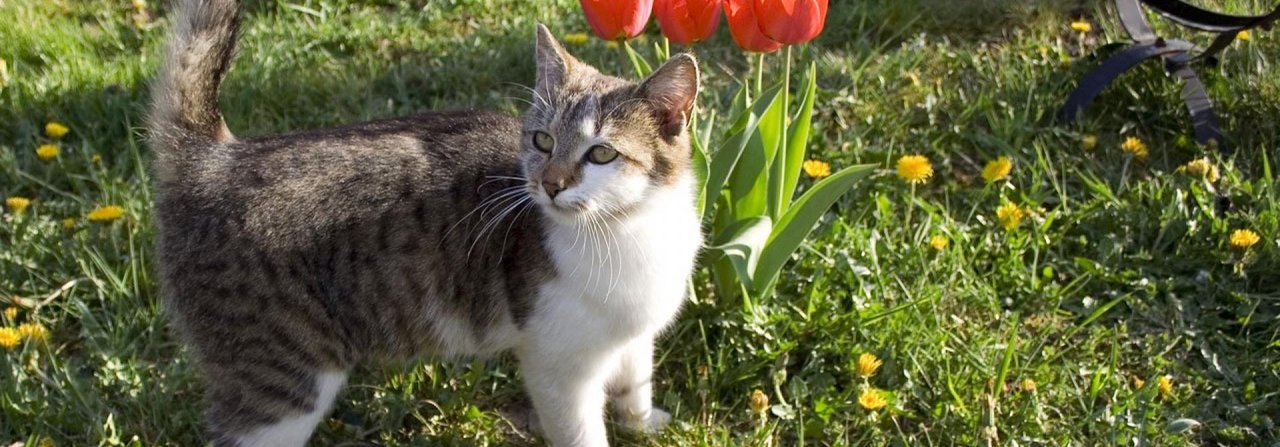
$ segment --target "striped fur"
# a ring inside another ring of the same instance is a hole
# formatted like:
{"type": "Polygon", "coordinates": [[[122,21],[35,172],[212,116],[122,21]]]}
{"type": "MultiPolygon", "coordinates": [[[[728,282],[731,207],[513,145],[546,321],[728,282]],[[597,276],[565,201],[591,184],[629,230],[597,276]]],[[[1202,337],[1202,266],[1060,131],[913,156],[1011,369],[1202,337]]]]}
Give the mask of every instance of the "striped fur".
{"type": "Polygon", "coordinates": [[[617,391],[617,407],[625,423],[644,430],[662,425],[663,413],[651,407],[649,379],[653,339],[676,315],[701,237],[693,209],[688,141],[681,122],[696,90],[696,66],[689,56],[679,56],[642,85],[605,76],[573,59],[539,26],[540,74],[534,105],[523,119],[487,111],[441,112],[275,136],[233,138],[216,107],[218,85],[230,65],[238,22],[238,0],[183,0],[165,64],[154,86],[150,128],[156,175],[157,256],[166,312],[203,372],[211,437],[217,446],[302,445],[330,406],[350,371],[367,361],[516,352],[548,440],[555,445],[605,446],[602,413],[606,387],[617,391]],[[582,153],[604,142],[623,154],[608,166],[584,163],[582,153]],[[548,156],[531,146],[529,135],[543,128],[554,131],[562,147],[548,156]],[[575,180],[553,200],[541,185],[554,171],[575,180]]]}

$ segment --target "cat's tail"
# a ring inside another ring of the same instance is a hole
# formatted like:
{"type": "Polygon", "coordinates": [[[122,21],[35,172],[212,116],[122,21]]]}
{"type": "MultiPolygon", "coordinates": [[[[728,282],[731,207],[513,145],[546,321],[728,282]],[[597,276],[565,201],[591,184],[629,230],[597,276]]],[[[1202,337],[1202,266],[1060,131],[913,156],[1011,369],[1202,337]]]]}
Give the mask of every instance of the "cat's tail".
{"type": "Polygon", "coordinates": [[[178,5],[159,75],[152,85],[152,103],[148,124],[151,146],[156,153],[158,166],[164,171],[181,165],[197,154],[193,152],[213,145],[230,141],[233,137],[227,128],[218,107],[218,91],[234,55],[240,19],[239,14],[241,0],[174,0],[178,5]]]}

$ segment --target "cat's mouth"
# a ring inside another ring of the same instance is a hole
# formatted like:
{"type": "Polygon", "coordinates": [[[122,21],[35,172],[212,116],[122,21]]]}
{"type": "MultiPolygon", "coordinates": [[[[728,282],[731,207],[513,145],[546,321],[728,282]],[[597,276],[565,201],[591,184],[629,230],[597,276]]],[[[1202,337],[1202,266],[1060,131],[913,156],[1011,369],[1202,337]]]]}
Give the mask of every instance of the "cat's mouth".
{"type": "Polygon", "coordinates": [[[549,200],[542,203],[542,207],[548,215],[554,219],[563,223],[572,223],[581,221],[589,216],[592,211],[590,204],[584,201],[580,201],[568,202],[556,200],[549,200]]]}
{"type": "Polygon", "coordinates": [[[568,202],[551,200],[548,207],[557,212],[572,215],[577,215],[585,213],[589,211],[590,207],[587,203],[582,201],[568,202]]]}

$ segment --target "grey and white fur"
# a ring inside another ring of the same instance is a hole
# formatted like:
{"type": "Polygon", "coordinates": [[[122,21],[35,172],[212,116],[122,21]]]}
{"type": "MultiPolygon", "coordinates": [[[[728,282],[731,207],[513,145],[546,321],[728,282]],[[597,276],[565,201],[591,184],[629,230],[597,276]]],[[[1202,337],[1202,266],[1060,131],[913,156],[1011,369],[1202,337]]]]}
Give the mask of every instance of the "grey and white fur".
{"type": "Polygon", "coordinates": [[[330,407],[353,369],[372,361],[514,352],[545,437],[554,446],[606,446],[605,410],[610,400],[620,424],[638,430],[657,430],[671,418],[651,405],[653,341],[677,315],[702,237],[695,209],[686,123],[698,91],[698,71],[694,57],[679,54],[639,83],[604,75],[569,55],[541,25],[536,36],[537,76],[530,107],[522,118],[489,111],[438,112],[327,129],[245,138],[232,135],[217,108],[218,89],[231,64],[239,21],[240,0],[181,0],[163,67],[154,85],[149,127],[156,183],[157,256],[166,311],[201,372],[205,387],[208,431],[215,446],[302,446],[330,407]]]}

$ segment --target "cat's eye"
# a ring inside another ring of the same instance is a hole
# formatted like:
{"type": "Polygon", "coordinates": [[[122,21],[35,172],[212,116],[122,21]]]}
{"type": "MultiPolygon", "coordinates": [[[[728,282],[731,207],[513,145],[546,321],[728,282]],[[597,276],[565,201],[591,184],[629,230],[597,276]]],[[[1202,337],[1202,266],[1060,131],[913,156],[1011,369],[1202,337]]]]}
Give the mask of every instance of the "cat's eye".
{"type": "Polygon", "coordinates": [[[554,138],[546,132],[538,131],[533,134],[533,144],[540,152],[551,153],[554,145],[554,138]]]}
{"type": "Polygon", "coordinates": [[[591,147],[586,156],[589,162],[603,165],[611,162],[617,158],[619,154],[615,149],[604,145],[596,145],[591,147]]]}

